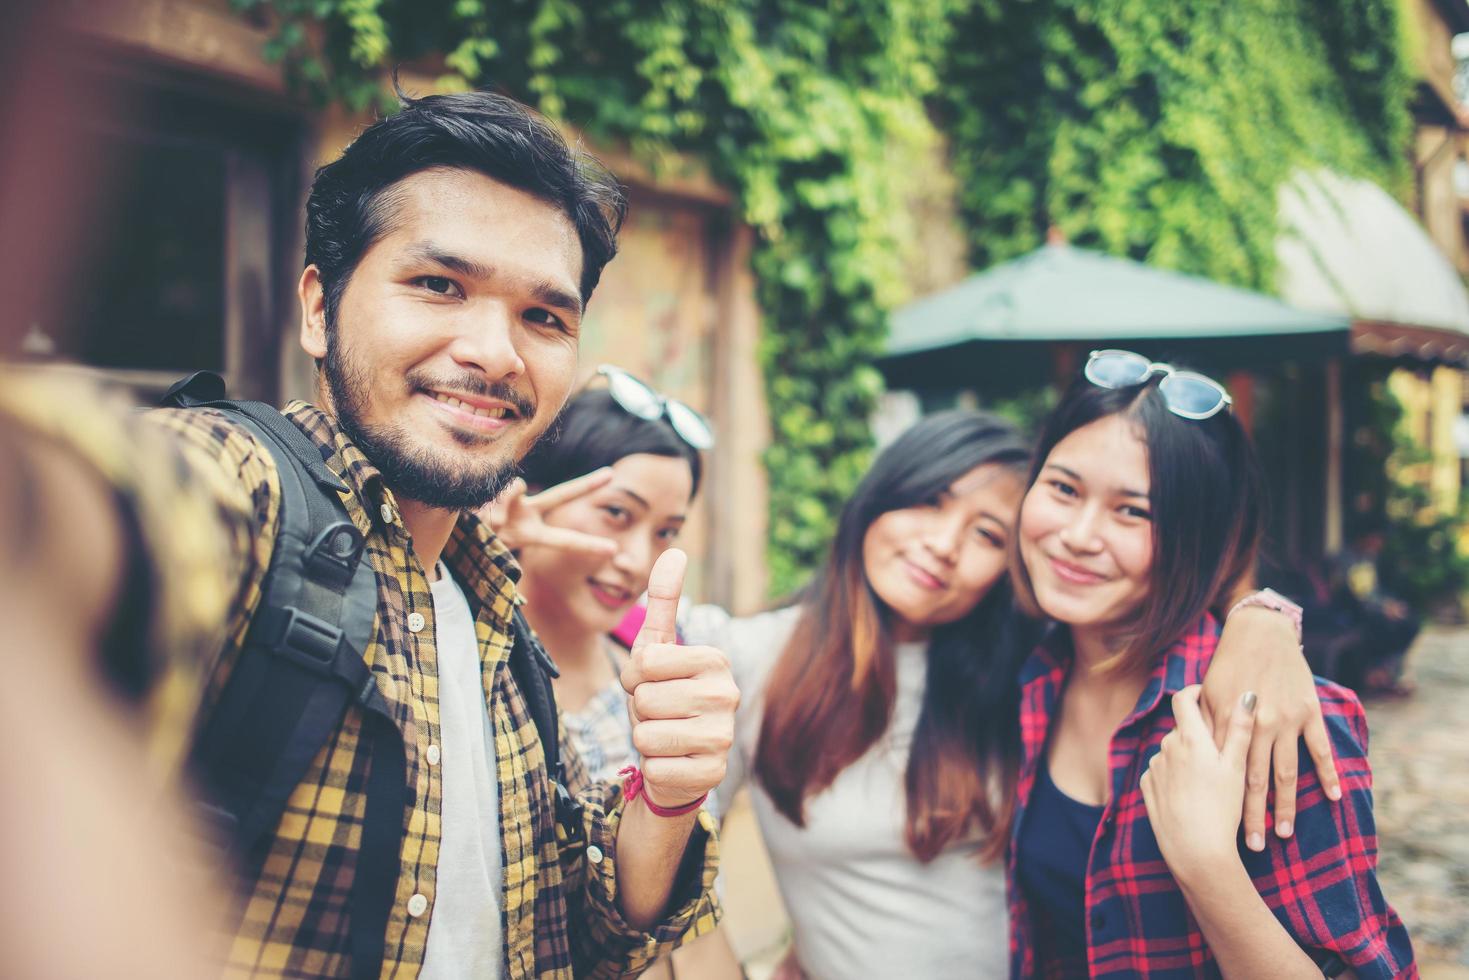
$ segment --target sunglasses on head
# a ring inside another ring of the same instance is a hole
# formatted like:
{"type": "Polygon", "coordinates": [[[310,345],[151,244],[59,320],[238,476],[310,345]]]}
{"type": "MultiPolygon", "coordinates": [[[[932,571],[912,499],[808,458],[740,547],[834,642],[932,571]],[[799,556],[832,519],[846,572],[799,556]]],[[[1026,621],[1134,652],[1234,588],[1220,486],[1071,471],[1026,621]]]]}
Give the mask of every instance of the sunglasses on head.
{"type": "Polygon", "coordinates": [[[1232,400],[1222,385],[1207,376],[1189,371],[1181,371],[1168,364],[1153,362],[1138,353],[1111,349],[1091,352],[1084,371],[1085,378],[1092,384],[1109,389],[1125,388],[1143,384],[1156,374],[1165,375],[1158,388],[1169,410],[1178,416],[1193,420],[1206,420],[1232,405],[1232,400]]]}
{"type": "Polygon", "coordinates": [[[662,395],[626,371],[610,365],[601,365],[596,372],[607,379],[609,394],[618,405],[630,414],[647,421],[655,421],[665,416],[679,437],[695,450],[704,451],[713,448],[715,438],[711,425],[705,417],[682,402],[662,395]]]}

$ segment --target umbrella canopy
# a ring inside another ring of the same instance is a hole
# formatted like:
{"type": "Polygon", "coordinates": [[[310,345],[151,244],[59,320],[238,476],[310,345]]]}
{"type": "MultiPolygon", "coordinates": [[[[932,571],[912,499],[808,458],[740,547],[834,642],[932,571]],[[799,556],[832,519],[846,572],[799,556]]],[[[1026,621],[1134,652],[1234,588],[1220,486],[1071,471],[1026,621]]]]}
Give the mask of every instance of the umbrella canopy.
{"type": "Polygon", "coordinates": [[[972,276],[951,288],[907,304],[893,314],[888,356],[949,346],[971,340],[1087,341],[1117,338],[1212,338],[1345,331],[1351,325],[1348,317],[1339,313],[1304,311],[1265,295],[1067,245],[1048,245],[1031,254],[972,276]]]}
{"type": "Polygon", "coordinates": [[[1078,341],[1101,346],[1131,341],[1145,353],[1182,347],[1217,350],[1240,347],[1240,340],[1273,358],[1298,354],[1304,350],[1343,347],[1351,322],[1345,314],[1301,310],[1265,295],[1067,245],[1050,244],[1026,256],[975,275],[950,288],[908,304],[894,312],[883,368],[891,383],[940,380],[956,374],[993,373],[997,359],[1019,368],[1016,358],[1043,364],[1040,348],[1049,343],[1078,341]]]}

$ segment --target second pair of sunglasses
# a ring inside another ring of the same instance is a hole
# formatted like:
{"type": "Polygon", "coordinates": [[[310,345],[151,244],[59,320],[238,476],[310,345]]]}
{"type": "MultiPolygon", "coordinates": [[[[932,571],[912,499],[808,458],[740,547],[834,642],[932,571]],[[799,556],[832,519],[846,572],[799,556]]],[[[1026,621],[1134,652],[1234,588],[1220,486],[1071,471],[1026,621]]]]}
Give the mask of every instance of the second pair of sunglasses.
{"type": "Polygon", "coordinates": [[[1088,381],[1101,387],[1116,389],[1143,384],[1156,374],[1164,374],[1158,388],[1169,410],[1178,416],[1193,420],[1204,420],[1212,417],[1232,404],[1232,400],[1222,385],[1207,376],[1189,371],[1181,371],[1168,364],[1155,362],[1135,352],[1109,349],[1091,352],[1083,374],[1088,381]]]}
{"type": "Polygon", "coordinates": [[[610,365],[601,365],[597,373],[607,378],[609,394],[619,406],[634,416],[649,421],[655,421],[666,415],[676,434],[695,450],[704,451],[713,448],[715,439],[711,424],[701,414],[680,401],[666,397],[624,370],[610,365]]]}

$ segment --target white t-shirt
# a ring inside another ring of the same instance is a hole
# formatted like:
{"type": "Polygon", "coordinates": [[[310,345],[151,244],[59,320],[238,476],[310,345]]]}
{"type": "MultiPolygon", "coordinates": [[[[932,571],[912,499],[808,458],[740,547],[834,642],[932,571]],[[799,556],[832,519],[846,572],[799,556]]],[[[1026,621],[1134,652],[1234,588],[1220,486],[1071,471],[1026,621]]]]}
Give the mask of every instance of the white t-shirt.
{"type": "Polygon", "coordinates": [[[442,780],[441,838],[437,866],[436,898],[432,908],[425,958],[420,977],[429,980],[499,978],[504,957],[500,903],[502,879],[499,801],[492,728],[473,618],[463,591],[441,563],[438,581],[431,583],[439,677],[440,738],[438,763],[442,780]]]}
{"type": "Polygon", "coordinates": [[[689,642],[718,645],[727,655],[742,696],[726,778],[711,799],[716,812],[723,812],[739,788],[748,782],[751,800],[793,927],[795,949],[804,972],[815,980],[845,980],[852,977],[933,977],[1002,978],[1008,976],[1009,944],[1003,868],[999,863],[980,865],[975,840],[951,846],[928,865],[920,863],[906,846],[906,767],[923,700],[927,670],[927,647],[911,643],[898,647],[896,696],[890,726],[869,751],[837,776],[830,788],[806,799],[804,829],[781,815],[756,779],[748,779],[759,734],[765,680],[788,640],[800,610],[794,608],[733,621],[701,606],[685,619],[689,642]]]}

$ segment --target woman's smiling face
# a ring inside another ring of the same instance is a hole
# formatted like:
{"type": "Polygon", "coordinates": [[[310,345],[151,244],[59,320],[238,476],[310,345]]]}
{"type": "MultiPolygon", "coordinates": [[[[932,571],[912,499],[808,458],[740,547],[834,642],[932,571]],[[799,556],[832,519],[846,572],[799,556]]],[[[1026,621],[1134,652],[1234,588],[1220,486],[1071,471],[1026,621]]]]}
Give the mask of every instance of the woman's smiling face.
{"type": "Polygon", "coordinates": [[[524,547],[519,559],[525,574],[521,583],[529,603],[551,615],[569,616],[590,632],[611,632],[645,590],[654,561],[675,542],[684,524],[693,493],[693,478],[689,463],[683,458],[640,453],[622,457],[611,466],[612,478],[606,487],[558,506],[544,514],[545,523],[612,540],[618,549],[611,558],[578,555],[550,547],[524,547]]]}
{"type": "Polygon", "coordinates": [[[1125,623],[1139,608],[1152,588],[1153,530],[1149,500],[1150,485],[1148,451],[1134,421],[1114,413],[1075,430],[1055,444],[1023,502],[1019,520],[1019,551],[1039,606],[1046,615],[1073,626],[1109,626],[1125,623]]]}
{"type": "Polygon", "coordinates": [[[864,571],[870,587],[899,620],[899,636],[914,638],[937,626],[956,621],[971,612],[1005,572],[1006,550],[1023,484],[1014,470],[998,464],[983,464],[964,475],[926,504],[885,512],[868,526],[863,542],[864,571]]]}

